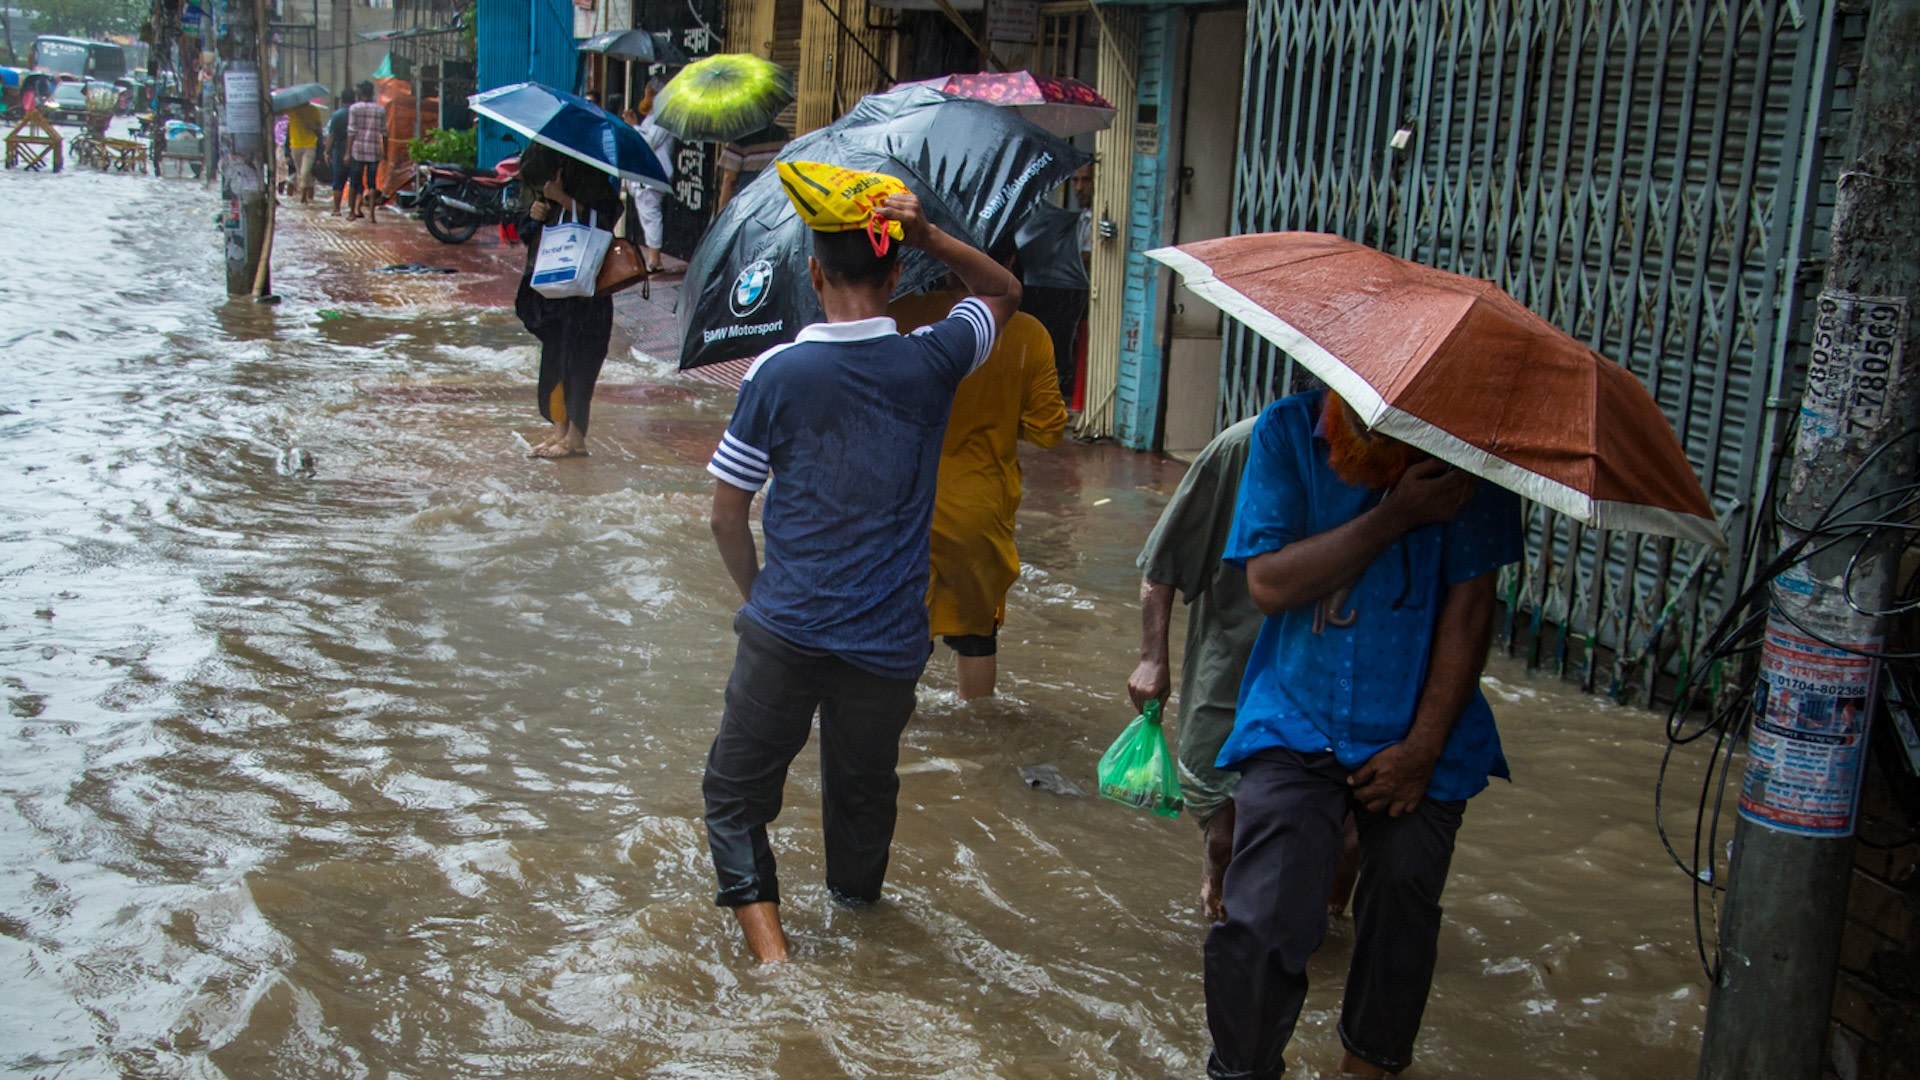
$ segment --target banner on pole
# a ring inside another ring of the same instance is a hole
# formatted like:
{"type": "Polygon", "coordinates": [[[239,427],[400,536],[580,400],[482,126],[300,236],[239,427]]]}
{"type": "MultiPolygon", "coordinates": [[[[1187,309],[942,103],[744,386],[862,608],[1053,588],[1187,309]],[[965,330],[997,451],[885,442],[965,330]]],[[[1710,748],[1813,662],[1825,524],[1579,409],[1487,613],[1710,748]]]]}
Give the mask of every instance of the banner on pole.
{"type": "Polygon", "coordinates": [[[1879,651],[1879,641],[1819,641],[1791,625],[1776,612],[1767,631],[1762,654],[1762,672],[1766,687],[1764,704],[1752,722],[1748,740],[1748,759],[1739,801],[1740,815],[1764,827],[1815,837],[1844,837],[1854,831],[1878,661],[1863,653],[1879,651]]]}

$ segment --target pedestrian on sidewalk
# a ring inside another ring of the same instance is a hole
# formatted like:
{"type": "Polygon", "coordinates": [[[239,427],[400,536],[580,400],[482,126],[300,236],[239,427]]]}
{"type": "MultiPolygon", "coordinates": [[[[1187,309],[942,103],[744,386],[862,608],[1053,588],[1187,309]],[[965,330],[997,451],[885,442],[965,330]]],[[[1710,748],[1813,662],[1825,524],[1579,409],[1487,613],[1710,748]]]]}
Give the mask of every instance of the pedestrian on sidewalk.
{"type": "Polygon", "coordinates": [[[376,223],[379,194],[377,183],[377,169],[383,153],[386,131],[386,110],[374,100],[374,89],[371,82],[363,81],[357,86],[356,101],[348,107],[348,163],[351,219],[358,219],[364,215],[371,224],[376,223]]]}
{"type": "MultiPolygon", "coordinates": [[[[1149,701],[1167,702],[1171,689],[1169,628],[1176,595],[1189,606],[1177,721],[1177,755],[1184,802],[1202,832],[1203,870],[1200,898],[1202,915],[1209,924],[1224,920],[1223,879],[1231,854],[1236,816],[1233,796],[1239,773],[1217,767],[1219,753],[1233,729],[1244,672],[1263,618],[1248,592],[1244,568],[1224,560],[1255,420],[1250,417],[1220,432],[1194,460],[1151,532],[1137,562],[1142,571],[1140,661],[1126,684],[1134,708],[1143,710],[1149,701]]],[[[1343,834],[1343,861],[1328,898],[1329,918],[1343,913],[1351,895],[1358,858],[1358,835],[1350,814],[1343,834]]]]}
{"type": "Polygon", "coordinates": [[[547,460],[585,456],[592,398],[610,343],[613,321],[612,296],[549,298],[534,290],[531,279],[543,226],[567,217],[609,228],[620,214],[619,190],[611,176],[543,144],[533,143],[520,155],[519,178],[527,190],[540,193],[529,210],[529,222],[520,231],[528,252],[515,299],[516,313],[542,346],[536,396],[538,410],[551,426],[546,437],[533,445],[528,456],[547,460]]]}
{"type": "Polygon", "coordinates": [[[315,192],[314,166],[325,116],[316,105],[303,104],[288,111],[288,146],[292,159],[291,185],[302,205],[312,202],[315,192]]]}
{"type": "Polygon", "coordinates": [[[781,896],[766,826],[779,814],[788,767],[807,742],[819,710],[827,889],[836,902],[867,905],[880,898],[896,817],[898,741],[914,710],[916,684],[930,653],[926,604],[931,526],[941,437],[957,385],[988,358],[997,331],[1018,311],[1018,281],[991,258],[925,221],[918,200],[893,178],[867,174],[854,180],[885,200],[857,221],[819,219],[814,204],[794,204],[814,231],[811,277],[829,321],[802,329],[794,342],[763,352],[744,379],[731,421],[708,467],[716,479],[711,525],[724,563],[745,602],[734,622],[740,641],[703,782],[709,844],[719,884],[717,904],[732,909],[756,961],[779,962],[789,955],[778,909],[781,896]],[[899,276],[900,247],[916,247],[953,270],[972,293],[939,322],[903,337],[886,310],[899,276]],[[763,518],[767,562],[761,566],[749,522],[752,501],[771,476],[763,518]]]}
{"type": "Polygon", "coordinates": [[[341,213],[343,197],[348,185],[349,112],[356,99],[355,90],[347,87],[340,96],[339,105],[330,116],[327,131],[327,150],[331,174],[332,205],[331,212],[336,217],[341,213]]]}
{"type": "Polygon", "coordinates": [[[1346,1051],[1342,1071],[1375,1078],[1409,1065],[1436,962],[1443,890],[1466,801],[1508,771],[1491,711],[1479,688],[1493,617],[1496,572],[1523,553],[1518,497],[1368,429],[1338,396],[1320,391],[1284,397],[1262,413],[1253,430],[1226,558],[1244,569],[1250,596],[1265,616],[1244,676],[1235,724],[1217,764],[1239,771],[1233,848],[1224,878],[1225,918],[1210,930],[1203,950],[1208,1022],[1213,1044],[1207,1075],[1218,1078],[1278,1078],[1306,996],[1306,963],[1328,931],[1324,905],[1340,860],[1342,821],[1351,813],[1357,821],[1363,860],[1354,902],[1355,937],[1338,1031],[1346,1051]]]}
{"type": "MultiPolygon", "coordinates": [[[[1018,444],[1021,440],[1048,450],[1064,436],[1067,417],[1057,384],[1051,338],[1037,318],[1020,311],[1007,322],[985,364],[961,382],[955,394],[941,450],[931,538],[930,586],[927,596],[931,635],[955,652],[957,694],[963,701],[993,695],[997,683],[997,633],[1005,618],[1005,596],[1020,574],[1014,523],[1023,493],[1018,444]]],[[[945,318],[965,294],[951,288],[902,298],[890,310],[905,333],[945,318]]]]}
{"type": "Polygon", "coordinates": [[[717,158],[719,178],[714,209],[716,217],[740,190],[755,180],[765,170],[773,167],[779,151],[792,139],[789,130],[776,122],[770,122],[766,126],[722,146],[717,158]]]}
{"type": "MultiPolygon", "coordinates": [[[[655,275],[663,272],[664,215],[663,210],[665,192],[650,186],[630,181],[628,188],[640,230],[640,246],[647,271],[655,275]]],[[[674,175],[675,136],[652,120],[651,111],[658,87],[650,81],[634,115],[638,117],[636,128],[652,150],[664,170],[664,179],[670,183],[674,175]]]]}

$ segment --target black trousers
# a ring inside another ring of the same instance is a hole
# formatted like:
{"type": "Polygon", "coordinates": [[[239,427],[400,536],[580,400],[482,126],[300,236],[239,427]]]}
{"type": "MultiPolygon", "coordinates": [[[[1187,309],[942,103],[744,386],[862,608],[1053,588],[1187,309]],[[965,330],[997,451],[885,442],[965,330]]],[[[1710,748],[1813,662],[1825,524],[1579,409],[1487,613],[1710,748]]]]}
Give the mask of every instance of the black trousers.
{"type": "Polygon", "coordinates": [[[350,195],[356,199],[365,192],[377,189],[376,177],[379,162],[349,159],[347,164],[350,195]]]}
{"type": "Polygon", "coordinates": [[[1077,373],[1076,342],[1080,320],[1088,313],[1088,290],[1033,286],[1023,290],[1021,310],[1034,316],[1047,330],[1053,343],[1059,389],[1063,400],[1071,404],[1077,373]]]}
{"type": "Polygon", "coordinates": [[[538,409],[542,417],[552,423],[551,403],[555,387],[562,388],[566,421],[583,436],[588,432],[593,394],[610,345],[613,322],[612,297],[546,298],[533,289],[528,276],[523,274],[515,297],[516,313],[542,346],[536,392],[538,409]]]}
{"type": "Polygon", "coordinates": [[[719,885],[716,903],[729,907],[779,899],[778,878],[765,827],[779,815],[788,767],[808,741],[816,708],[820,715],[823,826],[827,886],[837,900],[869,904],[881,895],[895,825],[899,739],[914,710],[916,679],[889,678],[868,672],[836,656],[793,644],[739,615],[736,662],[726,688],[723,721],[710,752],[703,783],[709,844],[719,885]]]}
{"type": "Polygon", "coordinates": [[[1361,836],[1361,868],[1354,900],[1355,940],[1339,1028],[1346,1050],[1379,1067],[1395,1073],[1407,1067],[1432,980],[1441,918],[1440,900],[1465,803],[1425,799],[1415,811],[1396,819],[1360,808],[1346,782],[1350,771],[1330,753],[1309,755],[1271,749],[1244,761],[1237,793],[1233,851],[1223,886],[1228,920],[1213,925],[1203,947],[1207,1011],[1213,1046],[1207,1075],[1224,1080],[1279,1077],[1285,1068],[1283,1053],[1298,1022],[1307,989],[1306,965],[1327,934],[1327,899],[1341,854],[1343,819],[1354,812],[1361,836]]]}

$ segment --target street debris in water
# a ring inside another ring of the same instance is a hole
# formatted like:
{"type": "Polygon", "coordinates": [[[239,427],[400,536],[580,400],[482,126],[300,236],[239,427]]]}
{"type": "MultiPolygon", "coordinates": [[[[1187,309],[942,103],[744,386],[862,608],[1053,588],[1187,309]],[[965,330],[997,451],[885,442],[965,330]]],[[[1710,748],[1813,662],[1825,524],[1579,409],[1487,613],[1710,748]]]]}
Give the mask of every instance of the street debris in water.
{"type": "Polygon", "coordinates": [[[1022,779],[1031,787],[1058,795],[1078,798],[1085,797],[1086,792],[1061,773],[1058,768],[1050,764],[1018,766],[1018,771],[1022,779]]]}

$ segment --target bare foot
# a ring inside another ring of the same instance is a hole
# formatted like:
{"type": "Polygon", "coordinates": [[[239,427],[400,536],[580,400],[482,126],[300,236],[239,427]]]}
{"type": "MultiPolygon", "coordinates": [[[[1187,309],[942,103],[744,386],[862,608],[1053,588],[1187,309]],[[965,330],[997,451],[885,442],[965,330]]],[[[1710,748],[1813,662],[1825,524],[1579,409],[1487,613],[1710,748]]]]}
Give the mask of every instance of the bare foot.
{"type": "Polygon", "coordinates": [[[1231,857],[1236,805],[1229,800],[1208,823],[1204,835],[1203,876],[1201,899],[1203,914],[1209,923],[1224,922],[1227,916],[1224,900],[1224,873],[1231,857]]]}
{"type": "Polygon", "coordinates": [[[1386,1071],[1356,1056],[1349,1051],[1343,1055],[1341,1067],[1341,1076],[1363,1078],[1363,1080],[1378,1080],[1389,1075],[1386,1071]]]}
{"type": "Polygon", "coordinates": [[[788,942],[781,926],[776,902],[757,902],[734,908],[734,913],[756,962],[764,964],[784,963],[789,959],[788,942]]]}

